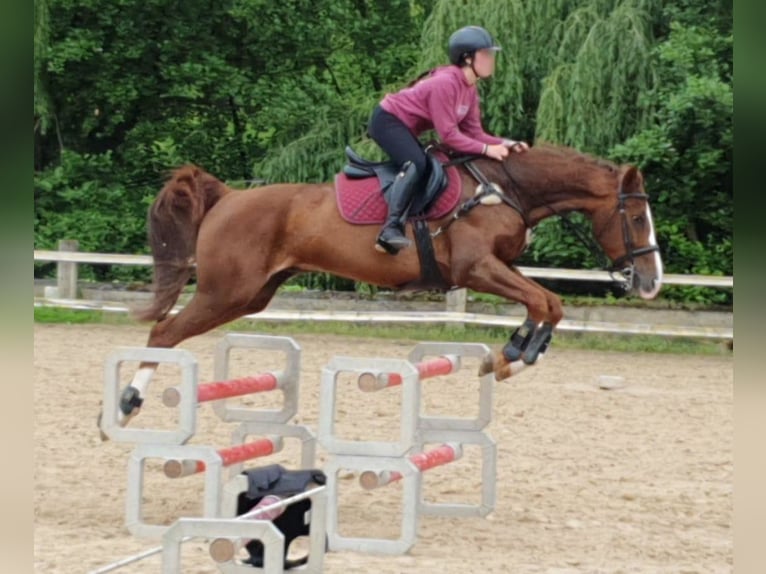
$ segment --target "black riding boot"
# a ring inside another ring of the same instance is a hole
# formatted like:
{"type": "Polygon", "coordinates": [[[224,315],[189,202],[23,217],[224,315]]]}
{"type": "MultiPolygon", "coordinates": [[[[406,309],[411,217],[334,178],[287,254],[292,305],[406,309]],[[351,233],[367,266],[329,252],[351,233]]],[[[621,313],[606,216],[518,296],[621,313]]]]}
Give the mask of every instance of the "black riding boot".
{"type": "Polygon", "coordinates": [[[377,238],[375,248],[379,251],[395,255],[402,249],[410,246],[412,242],[404,234],[404,228],[410,204],[415,191],[419,176],[412,162],[406,162],[392,184],[390,192],[388,215],[383,227],[377,238]]]}

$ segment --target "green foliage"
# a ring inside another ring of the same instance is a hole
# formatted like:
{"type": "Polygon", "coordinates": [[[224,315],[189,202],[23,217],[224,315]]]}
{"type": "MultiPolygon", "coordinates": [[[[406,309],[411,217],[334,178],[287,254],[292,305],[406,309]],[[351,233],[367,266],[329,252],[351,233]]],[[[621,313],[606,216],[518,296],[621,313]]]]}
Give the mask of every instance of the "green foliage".
{"type": "Polygon", "coordinates": [[[50,104],[46,86],[47,75],[42,64],[47,60],[49,40],[49,21],[48,0],[36,0],[34,4],[35,15],[34,38],[34,76],[33,80],[35,129],[43,133],[47,131],[50,121],[50,104]]]}
{"type": "Polygon", "coordinates": [[[654,41],[651,31],[656,2],[604,2],[595,1],[582,4],[568,14],[554,32],[554,37],[560,38],[556,55],[544,80],[537,113],[537,139],[561,143],[599,154],[646,124],[652,101],[642,98],[642,94],[651,89],[656,81],[649,55],[654,41]]]}
{"type": "MultiPolygon", "coordinates": [[[[35,248],[56,250],[59,239],[77,238],[81,251],[102,251],[106,245],[115,253],[147,253],[146,234],[144,223],[145,212],[153,197],[150,193],[139,188],[127,188],[116,179],[113,158],[110,151],[100,155],[80,154],[65,150],[62,154],[60,164],[50,169],[35,174],[35,248]]],[[[86,279],[100,278],[128,279],[147,276],[146,270],[139,270],[115,266],[115,271],[107,275],[104,268],[83,268],[82,276],[86,279]]]]}
{"type": "MultiPolygon", "coordinates": [[[[593,251],[557,219],[553,218],[542,221],[534,230],[532,243],[528,251],[518,260],[518,264],[541,267],[565,267],[586,269],[602,267],[605,259],[600,250],[593,251]]],[[[591,226],[585,217],[578,213],[573,213],[569,217],[572,224],[579,229],[582,236],[586,237],[590,236],[591,226]]]]}

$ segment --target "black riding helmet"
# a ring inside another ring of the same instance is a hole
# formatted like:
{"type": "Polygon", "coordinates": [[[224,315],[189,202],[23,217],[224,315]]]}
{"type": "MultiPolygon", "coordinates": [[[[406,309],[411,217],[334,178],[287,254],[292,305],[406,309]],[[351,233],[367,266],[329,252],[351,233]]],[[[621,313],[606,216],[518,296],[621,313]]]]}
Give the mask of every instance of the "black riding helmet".
{"type": "Polygon", "coordinates": [[[489,32],[483,28],[478,26],[467,26],[458,30],[451,35],[449,39],[448,46],[449,59],[452,64],[457,65],[462,65],[466,57],[472,57],[477,50],[486,49],[490,49],[494,51],[500,51],[501,47],[495,42],[489,32]]]}

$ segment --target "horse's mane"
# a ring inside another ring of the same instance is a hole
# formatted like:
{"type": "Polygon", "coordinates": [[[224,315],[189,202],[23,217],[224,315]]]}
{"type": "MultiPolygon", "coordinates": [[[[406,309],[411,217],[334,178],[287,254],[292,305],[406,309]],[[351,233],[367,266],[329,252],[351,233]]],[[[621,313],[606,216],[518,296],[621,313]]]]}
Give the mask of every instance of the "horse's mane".
{"type": "Polygon", "coordinates": [[[620,167],[612,161],[589,154],[570,147],[546,143],[540,143],[529,150],[534,152],[529,155],[528,161],[532,163],[539,163],[543,162],[547,164],[559,162],[569,164],[573,163],[580,164],[584,166],[604,168],[610,171],[617,171],[620,167]]]}
{"type": "Polygon", "coordinates": [[[594,186],[594,178],[604,182],[604,177],[614,177],[619,171],[619,166],[613,162],[582,152],[570,147],[544,143],[533,146],[525,153],[511,153],[502,164],[492,160],[485,162],[482,166],[487,176],[496,181],[504,181],[510,178],[517,191],[529,193],[531,200],[539,196],[537,190],[545,188],[560,188],[559,182],[566,181],[569,188],[579,188],[592,190],[594,186]]]}

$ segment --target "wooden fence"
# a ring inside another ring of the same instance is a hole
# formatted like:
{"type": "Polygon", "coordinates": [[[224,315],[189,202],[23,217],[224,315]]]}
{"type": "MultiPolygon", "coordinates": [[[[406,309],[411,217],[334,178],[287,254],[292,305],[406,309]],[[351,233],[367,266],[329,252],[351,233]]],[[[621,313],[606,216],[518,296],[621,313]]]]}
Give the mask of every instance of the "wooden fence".
{"type": "MultiPolygon", "coordinates": [[[[445,313],[394,312],[310,311],[267,310],[257,314],[257,318],[263,320],[315,320],[366,322],[420,322],[514,326],[523,322],[523,317],[512,317],[466,313],[466,289],[457,289],[447,293],[445,313]]],[[[60,241],[58,251],[34,250],[34,262],[57,262],[57,285],[54,291],[55,296],[35,299],[35,306],[61,306],[72,308],[127,312],[127,306],[78,300],[78,264],[134,265],[151,266],[154,259],[148,255],[134,255],[78,252],[77,241],[60,241]]],[[[580,321],[564,319],[557,328],[563,330],[628,334],[646,334],[724,339],[733,339],[733,328],[729,326],[673,325],[659,325],[655,323],[580,321]]],[[[614,282],[609,273],[605,271],[518,267],[525,276],[537,279],[546,279],[614,282]]],[[[685,285],[714,288],[733,289],[733,277],[667,274],[663,278],[664,285],[685,285]]]]}

